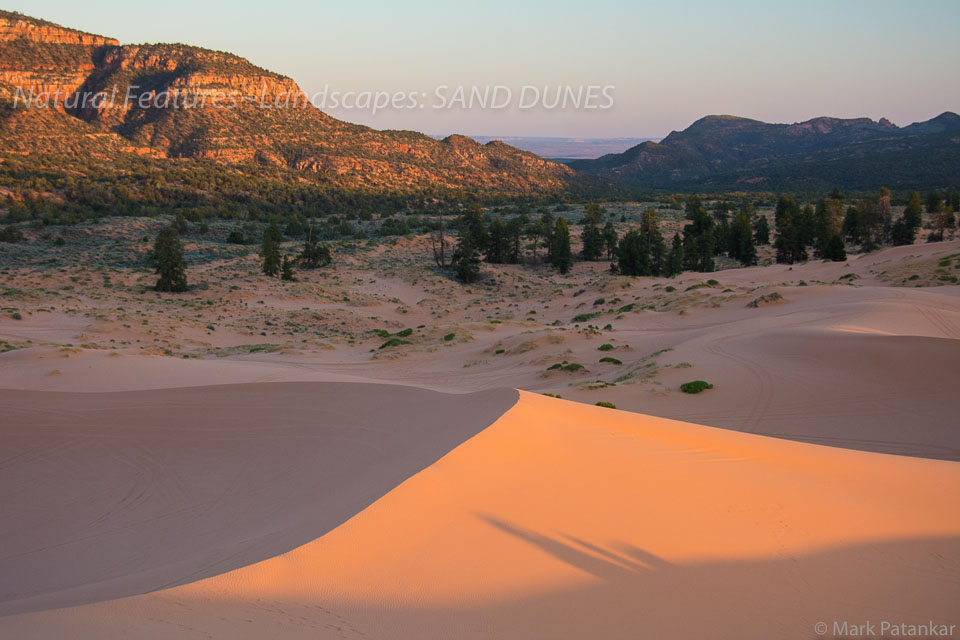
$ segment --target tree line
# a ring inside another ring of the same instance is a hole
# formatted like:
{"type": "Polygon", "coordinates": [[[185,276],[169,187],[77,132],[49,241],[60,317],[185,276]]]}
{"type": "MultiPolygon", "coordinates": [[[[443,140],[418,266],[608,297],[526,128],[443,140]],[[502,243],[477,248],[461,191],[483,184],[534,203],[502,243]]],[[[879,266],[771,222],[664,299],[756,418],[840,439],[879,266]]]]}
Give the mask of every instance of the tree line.
{"type": "MultiPolygon", "coordinates": [[[[893,216],[890,191],[883,187],[875,197],[848,201],[839,189],[814,203],[800,204],[794,196],[786,193],[777,198],[772,229],[766,215],[757,213],[753,202],[747,197],[738,205],[719,198],[709,212],[699,195],[688,196],[684,208],[685,226],[668,240],[662,234],[658,210],[642,211],[640,223],[621,235],[611,221],[604,222],[604,209],[594,202],[585,206],[579,255],[573,254],[568,221],[542,207],[534,216],[525,212],[509,219],[485,213],[477,204],[456,218],[456,246],[450,262],[458,279],[468,283],[478,279],[483,261],[491,264],[546,263],[565,275],[577,258],[584,261],[611,260],[611,272],[632,276],[675,276],[684,271],[711,272],[716,268],[716,257],[725,255],[746,267],[758,264],[758,247],[772,242],[777,262],[791,264],[813,258],[830,261],[846,261],[848,244],[869,252],[881,247],[913,244],[923,224],[924,204],[919,193],[913,191],[901,216],[893,216]]],[[[947,231],[956,227],[956,212],[960,207],[960,194],[932,192],[927,195],[925,207],[933,225],[927,241],[943,240],[947,231]]],[[[435,254],[439,267],[446,268],[444,229],[442,223],[439,230],[441,251],[435,254]]]]}

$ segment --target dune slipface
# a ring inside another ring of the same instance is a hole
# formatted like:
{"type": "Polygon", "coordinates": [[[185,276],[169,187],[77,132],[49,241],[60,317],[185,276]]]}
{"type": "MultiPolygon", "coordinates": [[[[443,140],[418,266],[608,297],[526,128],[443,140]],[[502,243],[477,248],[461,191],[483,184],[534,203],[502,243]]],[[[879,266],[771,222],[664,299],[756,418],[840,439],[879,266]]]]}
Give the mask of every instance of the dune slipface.
{"type": "Polygon", "coordinates": [[[519,402],[489,427],[404,482],[338,528],[292,552],[214,577],[160,592],[80,607],[7,617],[0,621],[1,638],[207,637],[222,638],[672,638],[788,639],[817,637],[817,623],[873,620],[912,624],[954,620],[960,592],[956,578],[960,561],[960,464],[841,449],[729,431],[583,405],[521,392],[519,402]]]}
{"type": "Polygon", "coordinates": [[[151,591],[208,577],[284,553],[329,531],[491,423],[517,400],[516,391],[505,389],[458,395],[392,385],[329,383],[278,383],[215,386],[113,393],[67,393],[0,390],[0,505],[0,615],[86,603],[151,591]]]}

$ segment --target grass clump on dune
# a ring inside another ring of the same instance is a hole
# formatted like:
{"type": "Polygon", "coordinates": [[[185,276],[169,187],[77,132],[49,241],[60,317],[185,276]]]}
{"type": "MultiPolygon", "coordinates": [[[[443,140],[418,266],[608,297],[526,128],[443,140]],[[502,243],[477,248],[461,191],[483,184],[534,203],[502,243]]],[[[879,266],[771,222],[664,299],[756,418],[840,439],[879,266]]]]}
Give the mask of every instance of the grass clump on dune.
{"type": "Polygon", "coordinates": [[[620,360],[612,357],[604,357],[599,360],[600,363],[608,363],[617,365],[621,365],[623,363],[620,360]]]}
{"type": "Polygon", "coordinates": [[[597,350],[604,351],[609,351],[614,349],[613,345],[608,343],[606,343],[599,346],[597,350]]]}
{"type": "Polygon", "coordinates": [[[714,385],[702,380],[697,380],[689,382],[683,383],[680,388],[683,393],[694,394],[699,393],[705,390],[712,389],[714,385]]]}
{"type": "Polygon", "coordinates": [[[616,409],[616,405],[614,403],[603,401],[599,401],[595,403],[596,406],[613,409],[616,409]]]}

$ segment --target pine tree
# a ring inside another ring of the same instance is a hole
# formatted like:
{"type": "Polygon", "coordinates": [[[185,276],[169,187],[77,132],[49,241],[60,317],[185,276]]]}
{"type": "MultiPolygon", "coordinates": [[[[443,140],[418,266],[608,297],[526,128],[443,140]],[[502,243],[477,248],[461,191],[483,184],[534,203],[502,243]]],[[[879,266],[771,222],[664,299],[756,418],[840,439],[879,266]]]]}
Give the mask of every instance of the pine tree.
{"type": "Polygon", "coordinates": [[[795,199],[788,195],[782,195],[779,199],[775,213],[776,231],[776,238],[774,244],[777,262],[790,264],[807,260],[807,253],[803,238],[802,220],[803,214],[795,199]]]}
{"type": "Polygon", "coordinates": [[[458,240],[465,233],[470,235],[471,246],[479,252],[484,251],[489,244],[489,237],[487,231],[486,216],[479,205],[473,205],[458,219],[458,240]]]}
{"type": "Polygon", "coordinates": [[[585,209],[584,226],[582,234],[582,239],[583,247],[582,256],[584,260],[598,260],[603,255],[604,247],[604,242],[603,235],[600,229],[599,224],[602,219],[602,210],[599,205],[590,202],[585,209]]]}
{"type": "Polygon", "coordinates": [[[814,207],[808,203],[804,207],[801,212],[797,222],[798,232],[798,241],[803,248],[805,253],[806,247],[814,243],[816,235],[816,215],[814,207]]]}
{"type": "Polygon", "coordinates": [[[532,264],[537,265],[537,251],[542,243],[544,235],[544,229],[541,220],[538,219],[528,223],[524,231],[526,238],[530,241],[526,248],[532,249],[532,264]]]}
{"type": "Polygon", "coordinates": [[[562,274],[568,273],[573,263],[570,245],[570,238],[568,226],[564,217],[560,216],[557,219],[552,237],[551,248],[551,264],[562,274]]]}
{"type": "Polygon", "coordinates": [[[850,205],[845,214],[842,227],[842,232],[846,240],[854,244],[861,244],[863,236],[863,230],[862,215],[858,206],[854,205],[850,205]]]}
{"type": "Polygon", "coordinates": [[[280,272],[281,266],[280,246],[282,239],[282,235],[280,230],[276,223],[271,223],[264,232],[261,247],[260,255],[262,259],[262,270],[264,274],[273,277],[277,276],[280,272]]]}
{"type": "Polygon", "coordinates": [[[650,251],[639,230],[631,229],[619,240],[617,268],[620,274],[631,276],[649,276],[653,274],[650,251]]]}
{"type": "Polygon", "coordinates": [[[156,291],[177,292],[187,291],[186,267],[183,256],[183,250],[179,239],[179,235],[175,227],[169,226],[160,231],[156,238],[154,246],[154,255],[156,262],[156,271],[160,276],[155,286],[156,291]]]}
{"type": "Polygon", "coordinates": [[[552,256],[553,236],[555,229],[555,221],[552,213],[548,211],[544,211],[541,215],[540,219],[540,223],[542,227],[543,239],[543,244],[547,250],[546,261],[552,264],[552,256]]]}
{"type": "Polygon", "coordinates": [[[293,266],[293,261],[290,260],[288,256],[283,256],[281,267],[280,277],[282,281],[295,281],[295,274],[293,266]]]}
{"type": "Polygon", "coordinates": [[[820,199],[817,204],[814,215],[815,222],[814,245],[814,255],[820,258],[824,258],[826,254],[827,246],[833,235],[830,213],[826,199],[820,199]]]}
{"type": "Polygon", "coordinates": [[[741,210],[738,214],[735,219],[731,229],[731,238],[729,256],[738,260],[745,266],[757,265],[757,254],[753,239],[753,234],[749,217],[746,211],[741,210]]]}
{"type": "Polygon", "coordinates": [[[510,219],[505,226],[506,234],[508,242],[508,248],[506,261],[511,264],[516,264],[520,262],[523,246],[522,241],[525,221],[529,218],[524,214],[510,219]]]}
{"type": "Polygon", "coordinates": [[[612,259],[617,254],[618,244],[618,234],[612,222],[607,222],[603,229],[603,241],[607,255],[607,259],[612,259]]]}
{"type": "Polygon", "coordinates": [[[919,230],[922,225],[922,206],[919,193],[914,190],[911,195],[903,214],[903,218],[905,225],[915,233],[919,230]]]}
{"type": "Polygon", "coordinates": [[[878,245],[884,243],[889,240],[893,222],[892,218],[891,197],[891,192],[887,187],[882,187],[879,192],[877,202],[877,213],[878,219],[877,223],[878,227],[876,240],[878,245]]]}
{"type": "Polygon", "coordinates": [[[499,216],[494,216],[490,222],[488,236],[488,243],[485,252],[485,258],[487,262],[497,264],[505,262],[509,248],[505,225],[499,216]]]}
{"type": "Polygon", "coordinates": [[[648,210],[643,212],[639,229],[641,239],[650,258],[650,275],[659,275],[664,271],[667,254],[666,246],[659,227],[658,214],[656,210],[648,210]]]}
{"type": "Polygon", "coordinates": [[[841,262],[846,260],[846,253],[843,239],[841,235],[835,232],[830,238],[824,250],[823,259],[836,262],[841,262]]]}
{"type": "Polygon", "coordinates": [[[861,247],[863,251],[873,251],[877,249],[881,246],[883,239],[883,220],[881,211],[875,202],[868,200],[862,200],[858,205],[861,217],[861,247]]]}
{"type": "Polygon", "coordinates": [[[761,213],[753,223],[754,235],[754,240],[756,245],[768,245],[770,242],[770,227],[766,216],[761,213]]]}
{"type": "Polygon", "coordinates": [[[456,277],[463,283],[472,283],[479,277],[481,265],[480,253],[473,236],[468,229],[461,228],[458,237],[458,245],[452,257],[452,260],[456,277]]]}
{"type": "Polygon", "coordinates": [[[672,246],[666,260],[663,275],[669,277],[673,277],[682,273],[684,261],[683,250],[683,243],[679,233],[675,233],[672,242],[672,246]]]}
{"type": "Polygon", "coordinates": [[[712,272],[715,267],[714,263],[715,247],[715,224],[713,219],[700,202],[699,198],[692,196],[688,201],[688,212],[692,217],[692,222],[684,226],[683,250],[684,266],[689,269],[704,272],[712,272]]]}

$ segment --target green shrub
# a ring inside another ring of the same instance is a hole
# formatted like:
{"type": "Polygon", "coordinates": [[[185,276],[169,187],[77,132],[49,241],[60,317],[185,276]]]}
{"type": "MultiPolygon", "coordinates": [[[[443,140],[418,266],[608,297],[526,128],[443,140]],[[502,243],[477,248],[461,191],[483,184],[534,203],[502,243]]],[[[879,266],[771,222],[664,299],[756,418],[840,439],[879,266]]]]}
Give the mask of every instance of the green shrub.
{"type": "Polygon", "coordinates": [[[599,360],[600,363],[608,363],[617,365],[621,365],[622,363],[620,360],[612,357],[604,357],[599,360]]]}
{"type": "Polygon", "coordinates": [[[443,337],[444,341],[448,342],[453,340],[456,336],[456,334],[454,333],[448,333],[443,337]]]}
{"type": "Polygon", "coordinates": [[[25,241],[25,237],[21,230],[17,227],[10,225],[0,230],[0,242],[15,243],[21,243],[25,241]]]}
{"type": "Polygon", "coordinates": [[[413,328],[406,328],[395,334],[398,337],[402,338],[410,336],[413,332],[413,328]]]}
{"type": "Polygon", "coordinates": [[[675,287],[671,285],[667,285],[669,286],[665,287],[664,291],[668,292],[672,292],[676,291],[676,287],[675,287]]]}
{"type": "Polygon", "coordinates": [[[599,346],[597,350],[604,351],[609,351],[614,349],[613,345],[608,343],[606,343],[599,346]]]}
{"type": "Polygon", "coordinates": [[[696,394],[708,389],[712,389],[714,385],[702,380],[695,380],[687,383],[683,383],[680,388],[682,392],[690,394],[696,394]]]}
{"type": "Polygon", "coordinates": [[[379,347],[381,350],[386,348],[404,345],[408,344],[412,344],[411,342],[399,339],[400,338],[390,338],[379,347]]]}
{"type": "Polygon", "coordinates": [[[782,295],[777,292],[773,292],[761,296],[748,303],[746,306],[749,308],[757,308],[774,304],[785,301],[782,295]]]}
{"type": "Polygon", "coordinates": [[[22,315],[18,312],[13,312],[10,317],[14,320],[22,320],[22,315]]]}
{"type": "Polygon", "coordinates": [[[594,312],[592,313],[588,313],[580,314],[572,318],[571,323],[579,323],[586,322],[595,318],[602,314],[599,312],[594,312]]]}
{"type": "Polygon", "coordinates": [[[614,403],[602,401],[599,401],[595,403],[596,406],[613,409],[617,408],[615,404],[614,403]]]}
{"type": "Polygon", "coordinates": [[[547,371],[555,370],[559,370],[571,372],[575,372],[585,368],[583,365],[578,363],[567,363],[565,360],[564,362],[555,364],[548,367],[547,371]]]}

